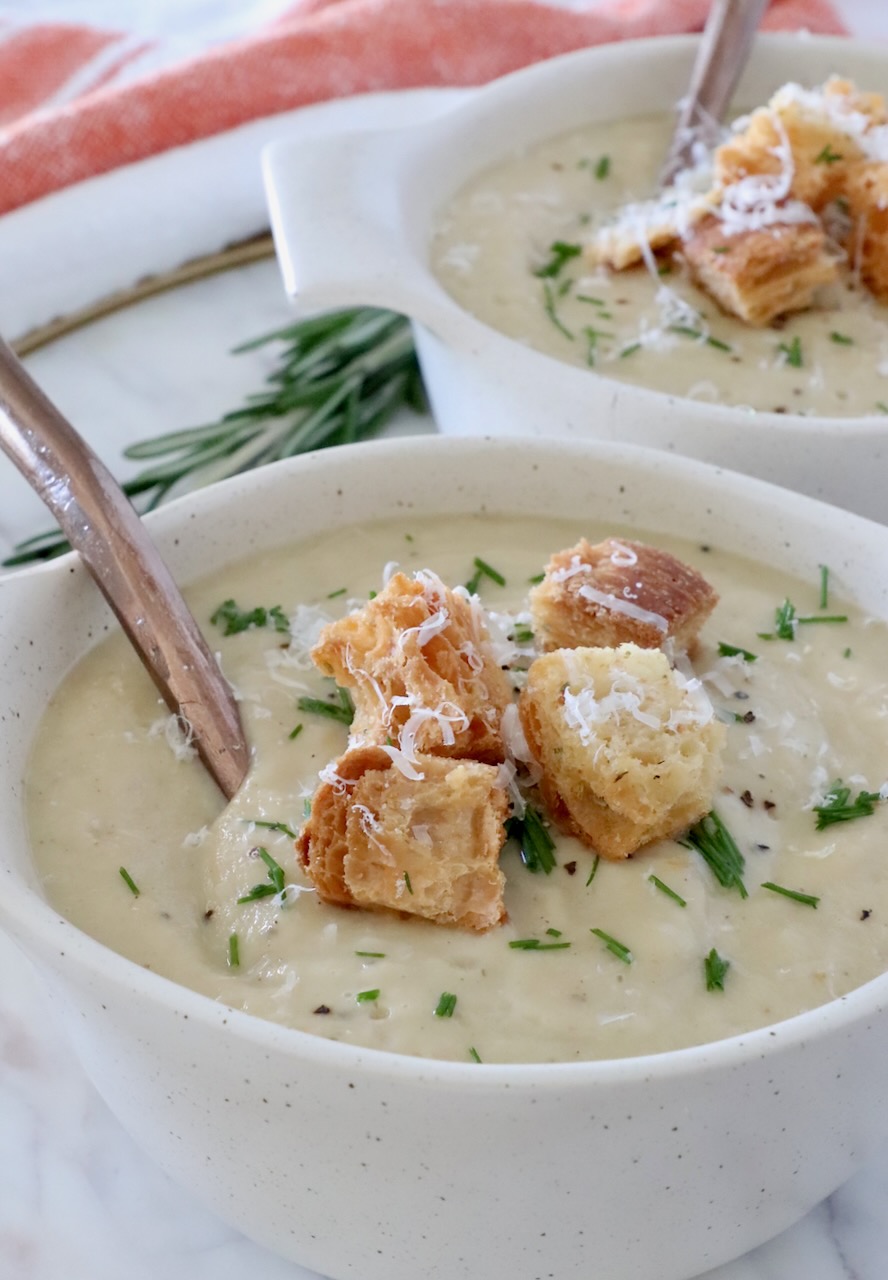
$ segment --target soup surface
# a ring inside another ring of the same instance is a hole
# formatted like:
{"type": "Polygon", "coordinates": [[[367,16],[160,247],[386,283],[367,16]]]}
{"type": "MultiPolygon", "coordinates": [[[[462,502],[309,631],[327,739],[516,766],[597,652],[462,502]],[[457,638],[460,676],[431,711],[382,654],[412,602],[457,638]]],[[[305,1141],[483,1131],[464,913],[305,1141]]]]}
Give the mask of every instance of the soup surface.
{"type": "Polygon", "coordinates": [[[597,861],[587,846],[560,836],[551,873],[528,871],[511,841],[503,849],[508,922],[485,934],[471,934],[407,918],[321,904],[297,863],[292,843],[321,768],[346,747],[347,725],[297,708],[300,696],[328,698],[332,691],[307,657],[320,623],[366,601],[391,561],[408,571],[430,567],[453,585],[469,579],[477,555],[505,576],[505,586],[483,577],[478,590],[488,610],[522,616],[529,584],[553,552],[587,538],[645,533],[556,521],[479,518],[374,524],[240,563],[189,591],[190,601],[238,694],[255,761],[241,792],[226,809],[122,637],[112,637],[89,655],[63,683],[41,727],[31,760],[28,805],[34,854],[52,903],[82,929],[134,961],[239,1009],[334,1039],[429,1057],[485,1061],[562,1061],[637,1055],[710,1041],[781,1019],[845,993],[882,971],[888,959],[888,810],[877,794],[888,776],[888,695],[884,626],[840,605],[841,582],[798,581],[714,549],[647,537],[697,567],[722,594],[694,660],[718,715],[728,722],[724,775],[714,805],[745,857],[745,896],[720,884],[699,851],[668,840],[619,863],[597,861]],[[872,811],[818,830],[815,808],[838,778],[850,789],[850,811],[872,811]],[[227,637],[209,619],[227,599],[246,611],[263,605],[266,623],[227,637]],[[282,870],[285,891],[238,901],[273,878],[260,849],[282,870]],[[788,600],[807,621],[779,628],[776,610],[788,600]]]}
{"type": "Polygon", "coordinates": [[[468,183],[442,216],[431,249],[431,268],[458,303],[491,327],[560,360],[590,368],[603,375],[675,395],[763,411],[835,416],[888,414],[888,309],[854,284],[852,277],[824,292],[820,306],[757,330],[726,314],[689,280],[678,256],[653,275],[643,266],[618,273],[583,267],[579,254],[560,261],[555,245],[579,245],[626,204],[652,196],[672,129],[672,118],[654,116],[586,127],[514,156],[468,183]]]}

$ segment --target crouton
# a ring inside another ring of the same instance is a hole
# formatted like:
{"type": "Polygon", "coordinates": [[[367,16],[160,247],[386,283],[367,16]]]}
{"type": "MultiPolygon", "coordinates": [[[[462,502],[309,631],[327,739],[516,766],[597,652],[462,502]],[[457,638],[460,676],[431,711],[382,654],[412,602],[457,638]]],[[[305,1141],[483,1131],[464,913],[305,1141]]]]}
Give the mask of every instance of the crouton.
{"type": "Polygon", "coordinates": [[[717,602],[719,596],[703,576],[665,551],[634,541],[609,538],[592,547],[585,538],[575,546],[555,554],[548,563],[543,581],[530,591],[529,602],[538,647],[544,651],[581,646],[615,646],[628,641],[645,648],[659,647],[669,638],[680,648],[692,651],[698,632],[717,602]]]}
{"type": "Polygon", "coordinates": [[[725,311],[752,325],[764,326],[781,314],[810,308],[818,289],[838,278],[838,261],[827,249],[827,239],[821,224],[814,222],[793,222],[727,234],[719,220],[712,218],[699,225],[683,246],[683,253],[696,283],[714,298],[725,311]]]}
{"type": "Polygon", "coordinates": [[[862,282],[880,302],[888,302],[888,163],[868,162],[852,168],[847,174],[845,194],[851,225],[850,241],[848,246],[849,260],[858,272],[862,282]]]}
{"type": "Polygon", "coordinates": [[[310,816],[296,842],[300,857],[322,900],[336,904],[402,912],[443,924],[484,931],[505,920],[503,900],[504,877],[496,861],[505,838],[504,823],[508,807],[506,792],[497,785],[498,769],[472,760],[453,760],[435,756],[417,756],[420,777],[404,776],[383,747],[353,748],[331,766],[315,795],[310,816]]]}
{"type": "Polygon", "coordinates": [[[779,198],[799,200],[817,213],[841,191],[848,167],[862,158],[861,148],[830,116],[824,107],[797,101],[781,90],[768,106],[752,113],[745,128],[717,148],[714,156],[716,182],[723,189],[756,176],[786,176],[785,189],[779,188],[779,198]]]}
{"type": "Polygon", "coordinates": [[[558,825],[607,859],[622,860],[644,845],[680,834],[709,811],[718,775],[725,732],[699,682],[673,670],[664,653],[627,643],[616,648],[583,648],[553,651],[532,662],[518,708],[529,745],[541,767],[540,792],[551,816],[558,825]]]}
{"type": "Polygon", "coordinates": [[[668,191],[658,200],[625,206],[614,221],[599,228],[592,239],[584,248],[584,259],[588,266],[606,266],[618,272],[643,261],[646,249],[653,253],[675,248],[696,223],[711,213],[718,198],[713,194],[699,194],[671,199],[668,191]]]}
{"type": "Polygon", "coordinates": [[[414,750],[458,758],[465,757],[496,763],[505,759],[499,721],[512,696],[508,679],[495,660],[479,606],[464,593],[447,588],[436,575],[424,570],[411,579],[397,571],[382,591],[364,607],[325,627],[311,655],[319,668],[352,691],[355,707],[352,734],[354,744],[400,743],[411,756],[414,750]]]}

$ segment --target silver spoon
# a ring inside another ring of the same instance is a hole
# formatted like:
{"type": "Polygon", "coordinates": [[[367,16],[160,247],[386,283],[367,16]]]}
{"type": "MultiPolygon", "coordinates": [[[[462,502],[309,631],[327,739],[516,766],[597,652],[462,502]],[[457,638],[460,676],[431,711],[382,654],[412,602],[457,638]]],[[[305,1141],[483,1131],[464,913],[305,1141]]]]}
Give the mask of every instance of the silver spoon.
{"type": "Polygon", "coordinates": [[[745,63],[768,0],[713,0],[694,65],[687,95],[681,100],[673,137],[660,177],[660,185],[666,187],[673,181],[677,173],[691,163],[694,144],[699,141],[712,146],[717,140],[717,126],[723,119],[745,63]]]}
{"type": "Polygon", "coordinates": [[[176,585],[129,500],[103,463],[33,380],[8,345],[0,337],[0,446],[51,510],[72,546],[79,552],[171,711],[184,719],[193,731],[193,742],[209,772],[229,800],[243,781],[250,755],[235,699],[176,585]]]}

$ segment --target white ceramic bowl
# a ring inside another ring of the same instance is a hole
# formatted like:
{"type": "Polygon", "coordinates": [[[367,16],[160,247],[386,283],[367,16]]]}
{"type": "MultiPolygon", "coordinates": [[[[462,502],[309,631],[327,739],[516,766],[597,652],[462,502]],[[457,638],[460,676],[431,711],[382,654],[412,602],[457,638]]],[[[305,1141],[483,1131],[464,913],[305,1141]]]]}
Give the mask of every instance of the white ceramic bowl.
{"type": "MultiPolygon", "coordinates": [[[[776,1026],[711,1045],[639,1059],[540,1066],[438,1062],[362,1049],[263,1022],[196,995],[114,954],[67,922],[47,903],[29,856],[23,808],[23,774],[35,726],[64,672],[111,626],[110,615],[78,560],[71,557],[0,580],[0,831],[0,922],[42,972],[81,1060],[107,1102],[144,1148],[224,1217],[270,1248],[338,1280],[446,1280],[551,1276],[561,1280],[681,1280],[740,1254],[788,1226],[844,1180],[887,1135],[888,977],[882,976],[844,998],[776,1026]]],[[[185,582],[255,550],[399,511],[584,514],[723,545],[810,579],[828,561],[846,592],[877,617],[888,619],[888,529],[822,504],[695,462],[626,446],[426,437],[348,447],[307,456],[227,482],[152,515],[151,529],[179,579],[185,582]]]]}
{"type": "MultiPolygon", "coordinates": [[[[886,521],[888,498],[882,472],[888,462],[888,419],[883,415],[856,419],[808,418],[710,405],[640,388],[556,361],[492,330],[460,308],[430,273],[427,248],[438,214],[469,178],[517,150],[583,124],[670,110],[686,87],[697,41],[692,38],[663,38],[588,49],[519,71],[478,91],[446,114],[414,127],[273,144],[264,157],[273,228],[287,288],[307,310],[363,303],[389,307],[413,317],[419,356],[438,427],[446,433],[556,435],[630,441],[739,469],[886,521]]],[[[796,35],[760,37],[735,99],[745,106],[761,103],[788,79],[815,85],[837,70],[867,89],[888,90],[888,51],[848,41],[796,35]]]]}

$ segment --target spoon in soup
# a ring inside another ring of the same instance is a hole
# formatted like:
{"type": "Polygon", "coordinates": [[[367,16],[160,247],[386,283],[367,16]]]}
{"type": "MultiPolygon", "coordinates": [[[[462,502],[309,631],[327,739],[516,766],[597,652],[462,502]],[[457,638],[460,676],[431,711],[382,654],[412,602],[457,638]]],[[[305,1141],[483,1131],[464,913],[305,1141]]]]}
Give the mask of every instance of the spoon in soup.
{"type": "Polygon", "coordinates": [[[0,447],[12,460],[57,519],[69,542],[80,554],[171,711],[179,717],[210,774],[228,800],[236,793],[246,773],[250,753],[235,698],[171,575],[130,502],[103,463],[31,377],[9,346],[0,338],[0,447]]]}
{"type": "Polygon", "coordinates": [[[681,99],[672,140],[660,177],[661,188],[670,185],[681,170],[692,165],[695,144],[715,145],[719,128],[747,59],[768,0],[713,0],[707,19],[693,68],[687,94],[681,99]]]}

